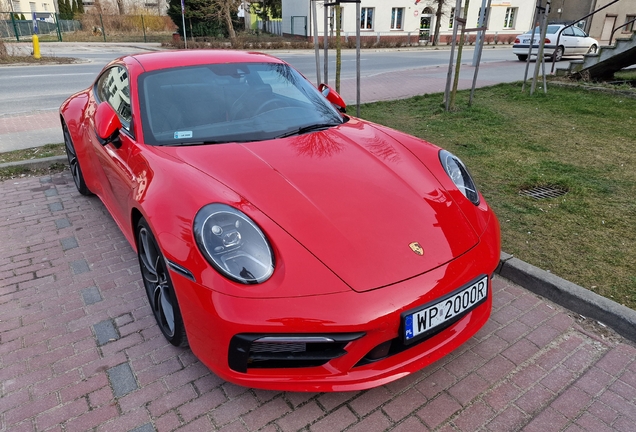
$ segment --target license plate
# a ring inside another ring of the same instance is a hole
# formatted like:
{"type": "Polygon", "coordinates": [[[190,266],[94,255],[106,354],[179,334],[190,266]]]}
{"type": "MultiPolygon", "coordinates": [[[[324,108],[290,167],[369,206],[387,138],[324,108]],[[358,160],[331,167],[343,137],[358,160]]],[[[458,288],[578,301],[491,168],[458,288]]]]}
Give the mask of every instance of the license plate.
{"type": "Polygon", "coordinates": [[[486,299],[488,294],[488,276],[483,276],[474,282],[457,290],[444,298],[433,303],[424,306],[414,311],[410,311],[403,314],[402,321],[402,336],[405,344],[412,343],[427,336],[436,331],[441,329],[457,320],[463,315],[478,305],[486,299]]]}
{"type": "Polygon", "coordinates": [[[531,42],[531,40],[529,39],[524,39],[522,43],[525,44],[530,44],[531,42]]]}

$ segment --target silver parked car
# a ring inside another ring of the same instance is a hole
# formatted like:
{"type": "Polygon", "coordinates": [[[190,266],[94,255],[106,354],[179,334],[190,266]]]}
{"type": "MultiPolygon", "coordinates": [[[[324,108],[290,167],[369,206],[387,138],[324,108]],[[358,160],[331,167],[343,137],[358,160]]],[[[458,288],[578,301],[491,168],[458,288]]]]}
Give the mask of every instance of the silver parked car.
{"type": "MultiPolygon", "coordinates": [[[[588,36],[584,31],[575,26],[569,27],[564,30],[565,24],[550,24],[548,26],[545,41],[544,52],[546,57],[555,57],[555,61],[560,61],[564,56],[581,55],[588,53],[594,53],[597,51],[599,44],[597,40],[588,36]],[[561,34],[558,43],[557,48],[557,39],[560,32],[561,34]]],[[[532,30],[516,37],[513,47],[513,53],[516,54],[520,61],[526,61],[528,56],[528,51],[532,35],[532,30]]],[[[536,26],[531,55],[536,56],[540,38],[540,28],[536,26]]]]}

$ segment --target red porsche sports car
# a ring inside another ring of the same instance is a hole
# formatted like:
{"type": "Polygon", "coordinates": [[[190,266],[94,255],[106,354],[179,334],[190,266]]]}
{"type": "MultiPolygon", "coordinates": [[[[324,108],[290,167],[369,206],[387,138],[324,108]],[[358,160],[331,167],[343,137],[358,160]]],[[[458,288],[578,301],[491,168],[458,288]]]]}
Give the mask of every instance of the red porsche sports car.
{"type": "Polygon", "coordinates": [[[189,346],[198,358],[222,379],[250,387],[298,391],[359,390],[381,385],[419,370],[455,349],[482,328],[491,311],[491,277],[500,259],[499,222],[476,188],[466,168],[457,157],[423,140],[345,114],[342,98],[327,85],[317,89],[285,62],[265,54],[203,50],[141,54],[120,58],[107,65],[91,87],[72,96],[61,105],[60,114],[71,171],[79,193],[98,195],[138,255],[141,273],[151,307],[161,331],[174,346],[189,346]]]}

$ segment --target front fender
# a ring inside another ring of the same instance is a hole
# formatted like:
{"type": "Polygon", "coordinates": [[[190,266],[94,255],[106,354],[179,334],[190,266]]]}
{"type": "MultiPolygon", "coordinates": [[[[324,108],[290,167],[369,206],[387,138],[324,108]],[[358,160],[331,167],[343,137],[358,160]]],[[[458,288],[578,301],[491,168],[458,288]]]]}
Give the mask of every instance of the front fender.
{"type": "Polygon", "coordinates": [[[89,139],[87,127],[87,112],[90,108],[90,90],[84,90],[73,95],[66,100],[61,106],[59,110],[61,125],[67,125],[84,178],[88,188],[99,196],[102,190],[101,183],[96,179],[93,169],[93,162],[90,152],[88,139],[89,139]]]}

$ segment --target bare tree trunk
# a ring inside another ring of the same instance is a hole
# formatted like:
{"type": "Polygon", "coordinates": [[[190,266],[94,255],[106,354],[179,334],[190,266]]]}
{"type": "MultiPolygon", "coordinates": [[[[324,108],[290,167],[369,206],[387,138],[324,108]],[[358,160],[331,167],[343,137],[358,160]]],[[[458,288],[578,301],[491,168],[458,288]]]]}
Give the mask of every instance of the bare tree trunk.
{"type": "Polygon", "coordinates": [[[439,45],[440,32],[441,22],[441,18],[443,14],[443,7],[446,0],[437,0],[437,7],[435,25],[433,40],[432,45],[435,46],[439,45]]]}
{"type": "Polygon", "coordinates": [[[213,15],[224,22],[226,26],[231,42],[232,46],[235,45],[237,36],[233,25],[232,18],[232,11],[238,11],[238,7],[242,0],[211,0],[212,11],[213,15]]]}
{"type": "Polygon", "coordinates": [[[225,10],[223,12],[224,18],[232,45],[234,45],[236,40],[236,34],[233,25],[231,14],[231,10],[230,6],[226,4],[225,6],[225,10]]]}

